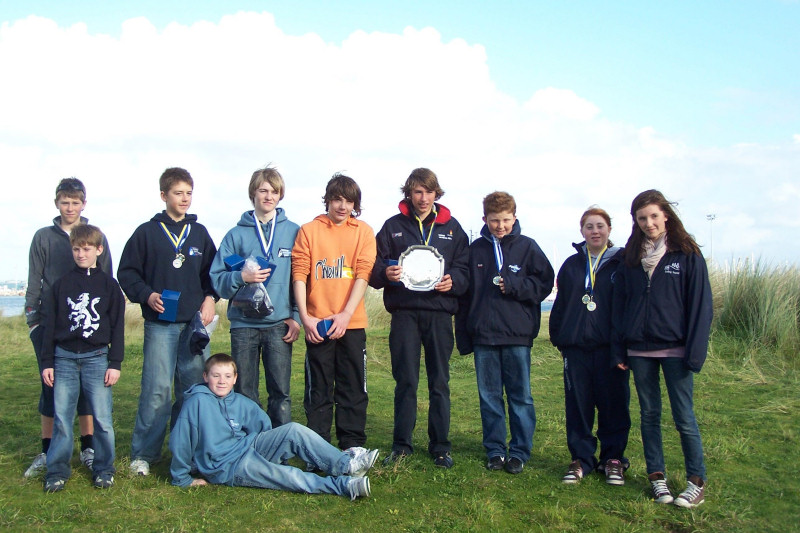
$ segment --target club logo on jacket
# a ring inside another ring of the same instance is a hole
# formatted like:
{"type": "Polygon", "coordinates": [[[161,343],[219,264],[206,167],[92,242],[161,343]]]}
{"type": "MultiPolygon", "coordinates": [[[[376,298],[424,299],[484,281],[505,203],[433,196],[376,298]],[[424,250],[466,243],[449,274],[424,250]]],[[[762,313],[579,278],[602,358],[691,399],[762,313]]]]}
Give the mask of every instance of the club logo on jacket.
{"type": "Polygon", "coordinates": [[[189,248],[188,255],[191,256],[201,256],[203,255],[201,251],[198,248],[193,246],[189,248]]]}
{"type": "Polygon", "coordinates": [[[90,300],[89,293],[81,293],[76,302],[67,296],[67,301],[72,311],[68,316],[72,324],[69,331],[74,331],[79,329],[83,330],[82,334],[83,338],[89,338],[93,333],[99,329],[99,323],[100,317],[95,308],[101,299],[99,296],[90,300]]]}
{"type": "Polygon", "coordinates": [[[279,248],[278,253],[278,257],[291,257],[291,249],[285,248],[279,248]]]}
{"type": "Polygon", "coordinates": [[[515,273],[520,272],[518,271],[522,268],[518,265],[509,265],[509,267],[508,267],[511,272],[515,273]]]}
{"type": "Polygon", "coordinates": [[[680,264],[676,262],[664,266],[664,272],[665,274],[674,275],[680,275],[680,264]]]}
{"type": "Polygon", "coordinates": [[[392,238],[400,238],[404,235],[403,234],[402,232],[395,232],[397,233],[392,233],[392,238]]]}
{"type": "Polygon", "coordinates": [[[327,258],[317,261],[315,268],[315,279],[342,279],[340,278],[351,279],[354,277],[352,268],[344,265],[344,257],[342,254],[336,261],[334,265],[327,265],[327,258]]]}

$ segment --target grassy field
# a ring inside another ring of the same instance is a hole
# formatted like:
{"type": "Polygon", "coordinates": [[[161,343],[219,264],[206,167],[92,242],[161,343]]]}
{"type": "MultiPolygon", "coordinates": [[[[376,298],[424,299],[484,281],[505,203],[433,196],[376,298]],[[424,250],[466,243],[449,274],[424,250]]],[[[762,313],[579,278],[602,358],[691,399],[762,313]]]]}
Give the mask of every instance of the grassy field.
{"type": "MultiPolygon", "coordinates": [[[[12,531],[208,531],[224,529],[239,531],[654,531],[784,531],[800,529],[800,427],[797,358],[755,350],[729,331],[715,335],[707,364],[695,382],[696,409],[704,442],[709,478],[706,503],[693,511],[653,504],[649,499],[638,424],[638,406],[634,392],[631,405],[633,424],[628,452],[632,464],[624,487],[610,487],[596,474],[571,487],[559,483],[569,459],[565,438],[561,358],[543,334],[533,345],[532,386],[538,421],[532,459],[521,475],[485,471],[473,359],[454,354],[451,363],[453,457],[456,463],[450,471],[435,468],[426,453],[427,390],[421,386],[415,444],[419,453],[388,469],[379,464],[369,473],[374,497],[350,503],[349,499],[217,486],[183,490],[170,486],[167,461],[154,466],[152,476],[134,479],[126,472],[142,362],[141,330],[134,312],[130,320],[122,377],[114,392],[118,474],[116,487],[103,491],[92,488],[87,470],[79,466],[76,452],[72,477],[63,493],[44,495],[40,479],[24,480],[22,474],[39,448],[36,367],[23,317],[0,319],[0,529],[12,531]]],[[[373,301],[374,328],[368,331],[368,374],[370,397],[367,426],[368,445],[388,453],[391,444],[393,384],[389,363],[387,322],[373,301]]],[[[682,490],[684,475],[679,440],[666,409],[664,435],[668,474],[673,491],[682,490]]],[[[294,420],[302,422],[303,342],[295,344],[292,390],[294,420]]],[[[212,351],[229,351],[227,324],[224,320],[212,340],[212,351]]]]}

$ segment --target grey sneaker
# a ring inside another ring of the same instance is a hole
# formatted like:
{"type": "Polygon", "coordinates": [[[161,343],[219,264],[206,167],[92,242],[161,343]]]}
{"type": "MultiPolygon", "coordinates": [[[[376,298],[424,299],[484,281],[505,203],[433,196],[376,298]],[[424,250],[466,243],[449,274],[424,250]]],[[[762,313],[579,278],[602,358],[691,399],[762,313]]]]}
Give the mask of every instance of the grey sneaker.
{"type": "Polygon", "coordinates": [[[411,454],[401,451],[393,450],[390,455],[386,457],[383,461],[383,466],[389,466],[408,457],[411,454]]]}
{"type": "Polygon", "coordinates": [[[358,448],[352,456],[349,466],[349,472],[352,477],[364,477],[369,470],[375,463],[379,454],[379,449],[369,450],[362,448],[358,448]]]}
{"type": "Polygon", "coordinates": [[[49,493],[53,493],[58,492],[63,490],[65,485],[65,479],[58,479],[56,480],[46,480],[43,488],[44,492],[49,493]]]}
{"type": "Polygon", "coordinates": [[[606,462],[605,467],[605,480],[607,484],[620,486],[625,484],[624,475],[624,467],[621,461],[616,459],[611,459],[606,462]]]}
{"type": "Polygon", "coordinates": [[[441,468],[449,469],[454,466],[454,461],[451,456],[449,451],[448,452],[440,453],[434,458],[434,465],[441,468]]]}
{"type": "Polygon", "coordinates": [[[656,472],[649,475],[648,478],[650,482],[653,496],[655,503],[664,504],[673,503],[674,499],[667,485],[666,476],[661,472],[656,472]]]}
{"type": "Polygon", "coordinates": [[[95,453],[93,448],[87,448],[80,452],[80,460],[83,465],[87,468],[91,470],[94,461],[94,457],[95,453]]]}
{"type": "Polygon", "coordinates": [[[579,460],[576,460],[569,464],[568,470],[562,478],[562,483],[567,484],[575,484],[579,482],[583,477],[583,472],[581,464],[579,460]]]}
{"type": "Polygon", "coordinates": [[[103,476],[99,475],[94,477],[93,483],[94,487],[98,488],[103,489],[111,488],[114,484],[114,475],[107,475],[103,476]]]}
{"type": "Polygon", "coordinates": [[[139,476],[145,476],[149,475],[150,471],[150,466],[148,462],[142,459],[133,459],[130,464],[130,471],[132,475],[139,476]]]}
{"type": "Polygon", "coordinates": [[[707,484],[698,476],[694,475],[689,477],[687,483],[687,487],[678,497],[674,499],[674,504],[680,507],[687,508],[692,508],[704,503],[704,491],[707,484]]]}
{"type": "Polygon", "coordinates": [[[505,463],[505,457],[501,456],[493,456],[488,460],[486,468],[491,471],[496,471],[503,470],[505,463]]]}
{"type": "Polygon", "coordinates": [[[37,475],[46,470],[46,453],[39,453],[34,459],[32,463],[24,473],[24,477],[27,478],[33,477],[37,475]]]}
{"type": "Polygon", "coordinates": [[[511,474],[518,474],[522,472],[524,467],[524,464],[522,460],[516,457],[512,457],[505,463],[505,471],[511,474]]]}
{"type": "Polygon", "coordinates": [[[353,477],[347,482],[347,487],[352,501],[362,497],[368,497],[371,495],[370,484],[368,477],[353,477]]]}

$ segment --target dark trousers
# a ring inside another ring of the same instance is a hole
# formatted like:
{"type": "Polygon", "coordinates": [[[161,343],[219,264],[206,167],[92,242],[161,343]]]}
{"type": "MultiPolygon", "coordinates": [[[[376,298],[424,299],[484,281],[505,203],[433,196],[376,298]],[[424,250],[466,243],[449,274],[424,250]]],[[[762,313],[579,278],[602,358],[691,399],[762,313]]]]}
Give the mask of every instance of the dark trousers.
{"type": "Polygon", "coordinates": [[[327,441],[331,442],[331,426],[334,416],[335,403],[335,421],[338,444],[341,449],[364,445],[366,441],[365,429],[368,400],[366,381],[366,335],[364,329],[348,329],[343,337],[335,340],[327,339],[318,345],[306,341],[305,382],[304,405],[308,426],[327,441]]]}
{"type": "Polygon", "coordinates": [[[416,423],[417,391],[419,380],[421,348],[424,347],[429,396],[428,433],[429,440],[428,451],[433,455],[450,451],[451,445],[449,439],[450,413],[449,364],[454,345],[452,316],[444,311],[400,310],[392,313],[390,335],[389,339],[393,377],[396,382],[394,401],[394,421],[393,452],[413,453],[412,434],[416,423]]]}
{"type": "Polygon", "coordinates": [[[629,410],[630,391],[629,384],[629,372],[611,366],[608,346],[597,349],[589,350],[570,348],[563,350],[567,441],[572,460],[580,460],[585,473],[591,473],[599,464],[595,456],[598,439],[600,442],[600,465],[611,459],[617,459],[627,464],[624,454],[631,425],[629,410]],[[596,408],[598,416],[597,437],[592,434],[596,408]]]}

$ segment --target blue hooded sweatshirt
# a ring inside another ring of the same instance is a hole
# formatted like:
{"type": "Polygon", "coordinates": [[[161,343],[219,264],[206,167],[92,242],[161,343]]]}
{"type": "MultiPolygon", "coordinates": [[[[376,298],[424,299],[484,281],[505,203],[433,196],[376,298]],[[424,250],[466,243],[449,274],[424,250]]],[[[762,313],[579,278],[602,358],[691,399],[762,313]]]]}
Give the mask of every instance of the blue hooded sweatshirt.
{"type": "Polygon", "coordinates": [[[238,463],[248,450],[259,433],[272,429],[271,420],[256,403],[246,397],[232,391],[224,397],[217,397],[204,383],[193,385],[185,394],[183,406],[177,421],[170,434],[169,447],[172,453],[171,472],[173,485],[188,487],[193,479],[190,473],[192,465],[211,483],[232,485],[235,470],[238,463]]]}
{"type": "MultiPolygon", "coordinates": [[[[274,308],[274,312],[264,318],[248,318],[243,316],[240,308],[229,305],[227,315],[231,323],[230,328],[264,328],[273,326],[291,317],[300,324],[299,313],[293,299],[291,287],[291,253],[299,226],[288,220],[282,208],[276,208],[274,218],[261,226],[266,241],[268,242],[272,224],[276,223],[271,253],[270,261],[276,265],[267,283],[266,288],[274,308]]],[[[235,254],[243,258],[265,256],[256,229],[252,210],[243,213],[237,225],[226,234],[221,243],[210,270],[212,285],[219,296],[230,301],[239,289],[246,285],[240,271],[226,271],[224,259],[235,254]]]]}

